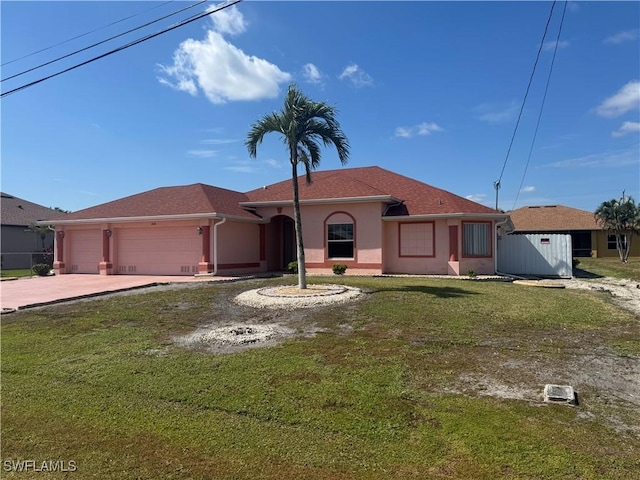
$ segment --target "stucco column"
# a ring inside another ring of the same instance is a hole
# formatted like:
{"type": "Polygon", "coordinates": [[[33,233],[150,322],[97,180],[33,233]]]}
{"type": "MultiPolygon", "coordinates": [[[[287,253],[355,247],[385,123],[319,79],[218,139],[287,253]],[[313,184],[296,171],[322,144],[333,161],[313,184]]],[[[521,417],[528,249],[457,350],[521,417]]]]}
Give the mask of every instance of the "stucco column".
{"type": "Polygon", "coordinates": [[[204,226],[200,226],[198,231],[200,234],[202,239],[201,260],[198,266],[198,273],[203,274],[210,273],[213,268],[211,261],[210,253],[211,245],[211,227],[208,225],[204,226]]]}
{"type": "Polygon", "coordinates": [[[460,275],[459,252],[459,230],[458,225],[448,225],[449,239],[449,250],[448,273],[450,275],[460,275]]]}
{"type": "Polygon", "coordinates": [[[259,249],[259,258],[260,262],[266,261],[266,225],[264,224],[260,224],[259,227],[259,242],[260,240],[259,249]]]}
{"type": "Polygon", "coordinates": [[[102,229],[102,260],[99,264],[99,271],[100,275],[109,275],[113,273],[113,266],[110,260],[110,239],[112,235],[112,230],[108,229],[102,229]]]}
{"type": "Polygon", "coordinates": [[[457,262],[459,260],[458,245],[458,225],[450,225],[449,228],[449,261],[453,262],[457,262]]]}
{"type": "Polygon", "coordinates": [[[55,256],[53,266],[54,271],[56,275],[67,273],[65,272],[64,253],[64,239],[65,233],[63,230],[55,231],[55,236],[54,240],[55,244],[55,256]]]}

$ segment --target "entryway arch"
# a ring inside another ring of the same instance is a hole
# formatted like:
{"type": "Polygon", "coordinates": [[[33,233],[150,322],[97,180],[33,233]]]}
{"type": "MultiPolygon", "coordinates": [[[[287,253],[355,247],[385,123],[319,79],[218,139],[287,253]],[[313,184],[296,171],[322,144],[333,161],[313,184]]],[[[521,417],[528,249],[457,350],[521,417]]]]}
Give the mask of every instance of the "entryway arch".
{"type": "Polygon", "coordinates": [[[277,215],[271,218],[271,222],[266,227],[266,239],[267,267],[269,271],[275,271],[286,270],[289,263],[297,259],[294,222],[292,218],[286,215],[277,215]]]}

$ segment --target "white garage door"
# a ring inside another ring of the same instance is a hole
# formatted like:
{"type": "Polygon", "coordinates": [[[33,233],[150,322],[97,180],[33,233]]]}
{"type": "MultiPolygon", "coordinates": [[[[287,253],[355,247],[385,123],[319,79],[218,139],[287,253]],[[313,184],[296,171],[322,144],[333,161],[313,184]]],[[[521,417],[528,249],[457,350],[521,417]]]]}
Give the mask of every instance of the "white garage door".
{"type": "Polygon", "coordinates": [[[117,247],[116,270],[117,274],[160,275],[192,275],[196,273],[201,256],[202,242],[202,237],[197,234],[195,227],[156,227],[146,228],[118,229],[115,235],[117,247]]]}
{"type": "Polygon", "coordinates": [[[101,261],[102,245],[102,235],[100,229],[92,229],[88,230],[72,230],[67,232],[68,244],[68,259],[67,263],[70,269],[70,273],[88,273],[95,274],[99,273],[99,262],[101,261]]]}

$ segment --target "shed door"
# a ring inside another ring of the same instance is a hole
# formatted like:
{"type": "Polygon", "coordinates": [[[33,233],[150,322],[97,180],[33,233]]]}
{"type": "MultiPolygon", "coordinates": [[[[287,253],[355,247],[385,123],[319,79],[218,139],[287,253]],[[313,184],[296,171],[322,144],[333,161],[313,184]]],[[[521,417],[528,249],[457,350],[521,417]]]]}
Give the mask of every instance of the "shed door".
{"type": "Polygon", "coordinates": [[[116,233],[117,255],[116,262],[118,274],[159,275],[192,275],[197,273],[202,249],[202,238],[197,232],[195,227],[160,227],[148,228],[119,229],[116,233]]]}
{"type": "Polygon", "coordinates": [[[101,229],[89,229],[87,230],[72,230],[68,231],[68,237],[69,261],[67,262],[70,267],[70,273],[86,273],[95,274],[99,273],[99,264],[101,260],[102,238],[101,229]]]}

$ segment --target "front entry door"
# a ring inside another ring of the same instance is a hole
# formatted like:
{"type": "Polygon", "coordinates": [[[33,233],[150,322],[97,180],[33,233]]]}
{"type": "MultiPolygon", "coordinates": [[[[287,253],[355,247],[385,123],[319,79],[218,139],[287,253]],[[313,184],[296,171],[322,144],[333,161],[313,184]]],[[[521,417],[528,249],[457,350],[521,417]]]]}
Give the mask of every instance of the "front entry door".
{"type": "Polygon", "coordinates": [[[283,229],[283,257],[283,263],[282,267],[286,270],[289,263],[296,260],[297,256],[296,249],[295,234],[294,223],[293,219],[287,217],[282,221],[283,229]]]}

